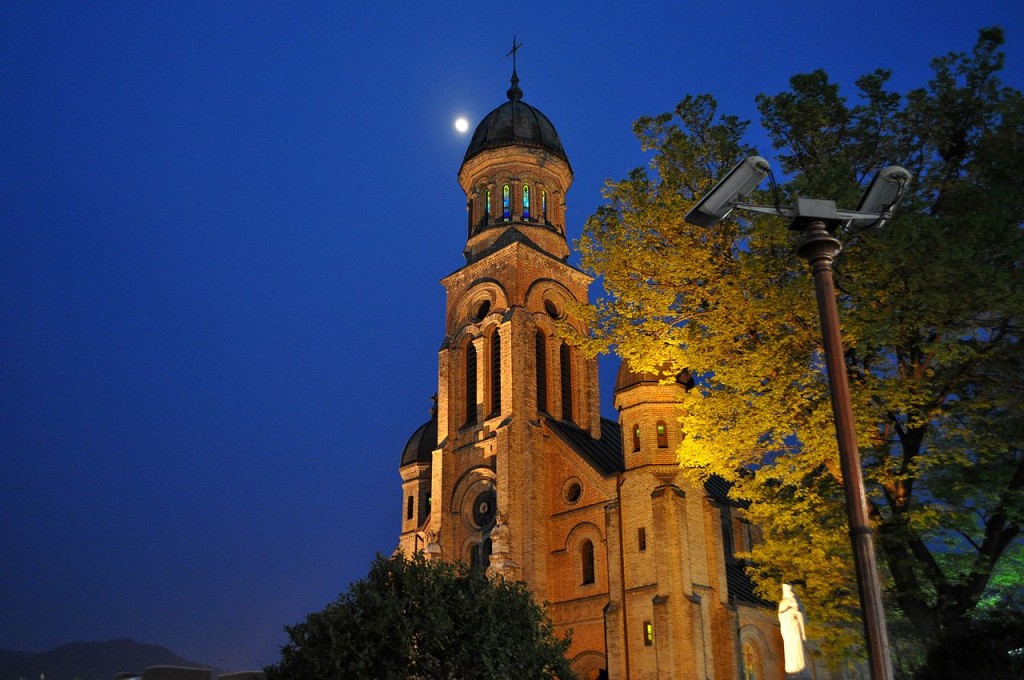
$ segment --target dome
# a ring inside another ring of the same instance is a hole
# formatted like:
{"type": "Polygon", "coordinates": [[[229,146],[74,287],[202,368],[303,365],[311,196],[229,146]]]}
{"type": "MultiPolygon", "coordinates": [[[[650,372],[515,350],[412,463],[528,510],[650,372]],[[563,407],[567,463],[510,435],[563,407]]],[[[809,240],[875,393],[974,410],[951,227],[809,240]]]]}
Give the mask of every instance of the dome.
{"type": "Polygon", "coordinates": [[[403,451],[400,467],[416,463],[432,463],[432,453],[437,444],[438,421],[437,420],[436,411],[432,411],[431,419],[419,427],[409,439],[403,451]]]}
{"type": "MultiPolygon", "coordinates": [[[[671,376],[671,371],[666,363],[658,372],[640,373],[633,371],[628,362],[623,359],[618,372],[615,387],[616,392],[641,384],[647,384],[660,385],[661,381],[671,376]]],[[[676,383],[688,389],[694,384],[689,371],[684,370],[678,372],[675,376],[676,383]]]]}
{"type": "Polygon", "coordinates": [[[478,125],[475,130],[463,161],[464,163],[485,150],[514,145],[530,146],[544,149],[556,155],[568,163],[568,159],[553,125],[547,117],[537,109],[522,101],[522,91],[518,86],[518,77],[513,70],[511,86],[507,93],[509,100],[490,112],[478,125]]]}

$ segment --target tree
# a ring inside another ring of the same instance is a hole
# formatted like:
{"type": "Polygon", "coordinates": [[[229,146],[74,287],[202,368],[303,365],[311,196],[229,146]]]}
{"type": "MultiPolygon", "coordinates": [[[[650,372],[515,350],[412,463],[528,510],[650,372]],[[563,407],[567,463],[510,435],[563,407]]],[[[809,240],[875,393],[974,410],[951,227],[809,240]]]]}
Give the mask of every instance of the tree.
{"type": "Polygon", "coordinates": [[[462,565],[426,560],[419,554],[408,560],[400,554],[376,558],[366,579],[352,584],[348,591],[321,611],[308,615],[304,623],[286,627],[290,640],[282,649],[281,662],[266,669],[267,680],[339,680],[343,678],[373,678],[385,680],[404,678],[474,678],[485,679],[529,678],[574,678],[564,655],[570,640],[557,638],[542,608],[534,602],[524,584],[490,579],[462,565]]]}
{"type": "Polygon", "coordinates": [[[919,680],[974,680],[979,677],[996,678],[1003,680],[1024,680],[1024,618],[1020,614],[1019,602],[1017,608],[985,611],[970,620],[966,626],[948,632],[930,649],[926,659],[914,677],[919,680]]]}
{"type": "MultiPolygon", "coordinates": [[[[758,108],[786,180],[754,202],[790,204],[797,195],[835,199],[840,207],[855,208],[869,174],[887,164],[905,165],[916,177],[894,220],[883,229],[844,234],[836,277],[846,357],[880,565],[886,572],[889,617],[904,617],[923,640],[934,640],[962,626],[984,597],[1001,559],[1020,552],[1024,502],[1024,358],[1021,335],[1024,318],[1024,173],[1024,101],[1020,92],[1000,85],[1002,30],[985,28],[971,54],[954,53],[932,60],[934,76],[926,86],[901,94],[886,89],[889,72],[878,70],[857,80],[858,102],[850,105],[823,71],[794,76],[786,93],[757,96],[758,108]]],[[[583,266],[602,280],[606,294],[590,309],[591,335],[581,341],[592,354],[612,348],[637,371],[689,368],[698,381],[682,403],[680,462],[699,480],[716,473],[733,483],[732,496],[749,503],[748,516],[763,529],[764,542],[751,550],[752,575],[764,596],[774,597],[780,580],[803,580],[808,616],[832,654],[847,653],[860,637],[856,627],[822,629],[822,622],[854,622],[857,607],[830,404],[822,370],[822,348],[808,267],[792,253],[796,238],[781,218],[735,216],[709,231],[683,223],[682,216],[724,170],[755,150],[743,142],[748,123],[720,113],[712,96],[686,96],[672,114],[640,118],[633,127],[651,164],[607,185],[604,204],[587,222],[580,244],[583,266]]]]}

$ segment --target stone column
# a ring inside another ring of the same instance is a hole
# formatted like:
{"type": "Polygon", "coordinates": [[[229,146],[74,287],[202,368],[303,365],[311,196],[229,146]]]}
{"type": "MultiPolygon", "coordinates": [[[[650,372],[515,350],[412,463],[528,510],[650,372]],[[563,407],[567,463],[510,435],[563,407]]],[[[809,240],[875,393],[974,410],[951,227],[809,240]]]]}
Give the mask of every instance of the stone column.
{"type": "Polygon", "coordinates": [[[622,578],[622,546],[620,528],[620,506],[617,500],[605,505],[605,529],[607,553],[609,601],[604,610],[607,672],[610,678],[627,678],[626,640],[624,585],[622,578]]]}

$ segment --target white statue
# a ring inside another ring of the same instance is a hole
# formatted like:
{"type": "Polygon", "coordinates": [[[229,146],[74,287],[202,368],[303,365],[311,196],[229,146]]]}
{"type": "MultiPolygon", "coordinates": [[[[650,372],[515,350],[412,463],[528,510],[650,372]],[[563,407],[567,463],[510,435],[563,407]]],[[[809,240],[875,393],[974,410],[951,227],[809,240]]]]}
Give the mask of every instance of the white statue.
{"type": "Polygon", "coordinates": [[[783,597],[779,604],[778,614],[784,646],[785,666],[785,673],[794,675],[804,673],[806,666],[804,647],[805,636],[805,616],[803,607],[794,592],[791,584],[786,583],[782,585],[783,597]]]}

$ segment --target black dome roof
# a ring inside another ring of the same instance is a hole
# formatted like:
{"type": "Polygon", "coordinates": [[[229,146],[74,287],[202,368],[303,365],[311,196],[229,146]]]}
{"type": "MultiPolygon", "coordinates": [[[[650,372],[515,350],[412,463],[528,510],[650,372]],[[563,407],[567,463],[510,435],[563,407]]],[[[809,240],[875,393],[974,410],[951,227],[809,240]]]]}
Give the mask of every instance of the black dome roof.
{"type": "Polygon", "coordinates": [[[474,133],[464,158],[464,163],[484,150],[513,145],[531,146],[548,150],[567,162],[568,160],[556,130],[548,118],[537,109],[522,101],[522,91],[518,86],[518,77],[513,70],[512,85],[507,93],[509,100],[490,112],[478,125],[474,133]]]}
{"type": "Polygon", "coordinates": [[[403,451],[400,467],[416,463],[432,463],[432,453],[437,444],[438,421],[436,411],[432,411],[431,419],[419,427],[409,439],[403,451]]]}

